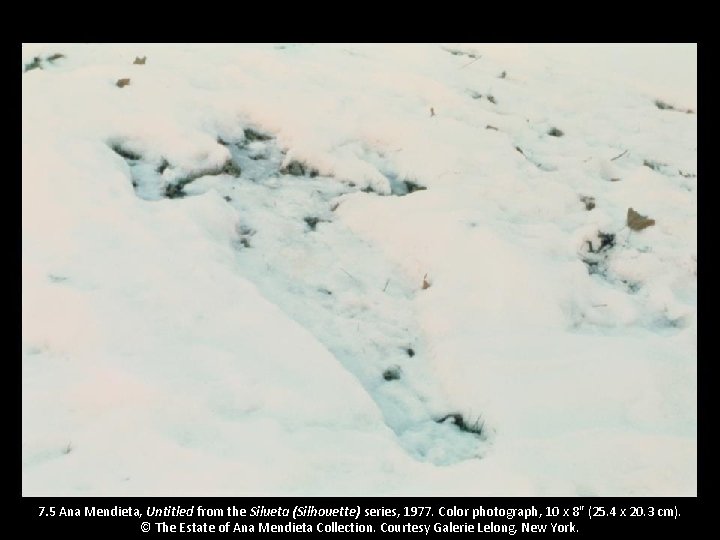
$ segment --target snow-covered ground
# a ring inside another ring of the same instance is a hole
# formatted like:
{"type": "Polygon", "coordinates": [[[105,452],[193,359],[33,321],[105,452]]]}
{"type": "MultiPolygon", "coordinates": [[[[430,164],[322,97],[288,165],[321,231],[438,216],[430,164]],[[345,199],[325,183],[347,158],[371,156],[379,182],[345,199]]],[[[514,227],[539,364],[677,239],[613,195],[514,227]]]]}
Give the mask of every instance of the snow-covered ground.
{"type": "Polygon", "coordinates": [[[361,45],[24,45],[22,61],[23,257],[23,495],[695,495],[696,491],[697,120],[695,46],[361,45]],[[629,207],[656,222],[640,231],[626,225],[629,207]]]}

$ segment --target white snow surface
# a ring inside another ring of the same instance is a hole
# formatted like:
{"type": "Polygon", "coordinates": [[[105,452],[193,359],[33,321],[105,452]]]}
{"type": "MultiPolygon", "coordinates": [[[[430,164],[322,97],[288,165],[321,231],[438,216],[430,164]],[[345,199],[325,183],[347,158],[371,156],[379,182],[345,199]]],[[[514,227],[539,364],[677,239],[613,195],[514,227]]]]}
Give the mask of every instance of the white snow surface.
{"type": "Polygon", "coordinates": [[[24,44],[22,55],[22,417],[23,495],[232,495],[693,496],[697,488],[697,130],[695,46],[438,44],[394,45],[112,45],[24,44]],[[656,221],[638,232],[625,225],[628,207],[656,221]],[[458,416],[480,436],[452,422],[458,416]],[[175,185],[181,195],[165,197],[175,185]]]}

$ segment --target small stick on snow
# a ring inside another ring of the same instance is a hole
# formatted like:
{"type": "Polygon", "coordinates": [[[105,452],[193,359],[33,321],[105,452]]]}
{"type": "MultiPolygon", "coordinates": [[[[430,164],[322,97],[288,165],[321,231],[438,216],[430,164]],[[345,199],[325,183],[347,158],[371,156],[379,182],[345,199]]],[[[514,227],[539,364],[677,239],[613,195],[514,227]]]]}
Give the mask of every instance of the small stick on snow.
{"type": "Polygon", "coordinates": [[[611,157],[611,161],[617,160],[618,159],[622,157],[626,154],[627,154],[628,150],[626,149],[620,154],[612,158],[611,157]]]}
{"type": "Polygon", "coordinates": [[[462,69],[470,65],[478,60],[479,60],[480,57],[478,57],[473,59],[469,62],[460,67],[459,69],[462,69]]]}
{"type": "Polygon", "coordinates": [[[390,278],[388,278],[382,291],[385,292],[389,284],[390,280],[390,278]]]}
{"type": "Polygon", "coordinates": [[[362,282],[353,276],[351,274],[341,267],[339,267],[340,269],[341,270],[350,277],[359,283],[361,283],[362,282]]]}

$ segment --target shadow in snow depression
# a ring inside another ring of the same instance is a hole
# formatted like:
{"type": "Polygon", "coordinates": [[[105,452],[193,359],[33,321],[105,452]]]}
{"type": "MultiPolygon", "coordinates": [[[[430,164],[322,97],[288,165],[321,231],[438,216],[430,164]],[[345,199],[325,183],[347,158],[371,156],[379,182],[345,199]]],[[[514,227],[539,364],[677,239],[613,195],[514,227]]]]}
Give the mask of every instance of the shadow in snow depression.
{"type": "MultiPolygon", "coordinates": [[[[376,193],[372,186],[360,187],[355,183],[324,176],[309,164],[289,159],[271,135],[249,127],[240,141],[217,140],[229,150],[231,157],[221,166],[182,174],[165,159],[153,163],[130,149],[128,143],[113,141],[110,147],[127,161],[136,193],[142,199],[183,198],[214,189],[239,212],[241,218],[234,243],[242,276],[255,283],[265,296],[311,332],[355,376],[378,405],[388,426],[393,430],[403,448],[416,459],[442,465],[483,456],[488,434],[483,417],[466,415],[453,409],[432,381],[424,344],[413,316],[412,299],[427,286],[409,283],[377,249],[357,236],[334,217],[342,196],[360,191],[376,193]]],[[[401,178],[382,155],[368,150],[368,160],[387,178],[392,196],[402,196],[426,189],[412,179],[401,178]]]]}

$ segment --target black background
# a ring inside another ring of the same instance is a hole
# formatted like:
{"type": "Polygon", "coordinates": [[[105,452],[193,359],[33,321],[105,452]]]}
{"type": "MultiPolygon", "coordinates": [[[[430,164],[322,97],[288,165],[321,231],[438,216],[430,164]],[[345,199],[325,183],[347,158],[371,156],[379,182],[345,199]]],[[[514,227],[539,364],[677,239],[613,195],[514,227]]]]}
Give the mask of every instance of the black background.
{"type": "MultiPolygon", "coordinates": [[[[408,523],[432,525],[428,536],[441,535],[432,530],[433,523],[514,524],[517,532],[514,536],[533,536],[598,537],[607,538],[612,534],[635,535],[661,534],[676,537],[694,537],[694,531],[705,521],[712,517],[712,508],[698,498],[581,498],[452,498],[392,497],[343,498],[339,497],[305,498],[266,497],[248,498],[44,498],[24,497],[21,502],[22,513],[19,517],[23,532],[55,535],[96,534],[99,538],[114,534],[126,538],[160,536],[175,536],[182,533],[158,533],[154,523],[163,521],[168,524],[191,523],[225,524],[225,522],[255,524],[255,536],[279,533],[258,533],[258,522],[284,525],[291,521],[313,524],[313,535],[318,534],[314,526],[318,522],[373,524],[377,535],[382,522],[402,525],[408,523]],[[196,511],[193,517],[85,517],[84,508],[93,506],[97,508],[129,507],[138,508],[144,516],[147,506],[188,508],[193,505],[226,510],[228,506],[248,509],[247,517],[228,516],[216,518],[198,516],[196,511]],[[483,508],[528,508],[534,505],[542,515],[548,506],[561,508],[560,517],[523,518],[485,517],[441,517],[438,512],[440,507],[483,508]],[[319,508],[361,507],[361,516],[359,520],[343,517],[304,517],[292,520],[292,509],[297,505],[313,505],[319,508]],[[429,517],[362,517],[366,508],[396,508],[402,514],[404,506],[430,506],[433,515],[429,517]],[[677,508],[680,517],[632,517],[629,509],[625,517],[620,517],[620,509],[638,507],[677,508]],[[521,522],[535,524],[574,523],[577,533],[553,533],[550,526],[545,533],[521,533],[521,522]],[[257,506],[290,508],[291,517],[250,517],[250,509],[257,506]],[[617,516],[589,518],[589,506],[617,507],[617,516]],[[58,517],[60,507],[80,508],[81,517],[58,517]],[[570,509],[583,505],[584,511],[578,516],[563,517],[562,509],[570,509]],[[39,508],[55,506],[56,517],[39,516],[39,508]],[[152,524],[151,532],[143,533],[139,528],[144,520],[152,524]]],[[[453,533],[455,534],[500,537],[511,537],[506,533],[453,533]]],[[[213,534],[187,533],[194,537],[203,536],[221,537],[226,535],[217,532],[213,534]]],[[[414,533],[421,537],[425,533],[414,533]]],[[[344,533],[352,535],[364,533],[344,533]]],[[[309,533],[292,533],[298,535],[309,533]]]]}

